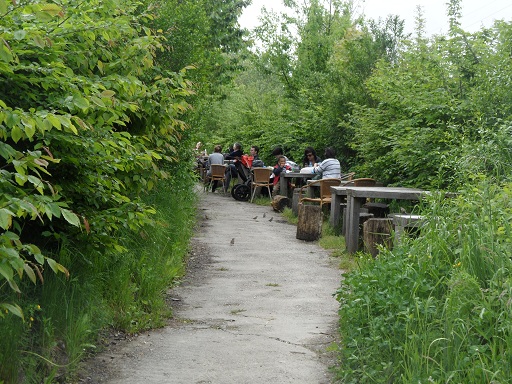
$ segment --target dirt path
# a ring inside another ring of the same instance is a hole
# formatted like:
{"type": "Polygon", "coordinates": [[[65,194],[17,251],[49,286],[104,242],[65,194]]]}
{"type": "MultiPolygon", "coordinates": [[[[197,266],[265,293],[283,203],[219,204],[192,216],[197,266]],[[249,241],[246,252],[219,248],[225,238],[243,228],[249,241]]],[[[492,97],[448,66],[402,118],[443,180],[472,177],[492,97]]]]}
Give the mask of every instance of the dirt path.
{"type": "Polygon", "coordinates": [[[340,284],[340,273],[331,257],[316,244],[295,240],[296,227],[289,224],[269,207],[236,201],[231,197],[214,194],[202,194],[200,209],[202,220],[200,229],[194,239],[188,274],[182,285],[170,292],[176,318],[166,328],[139,335],[132,340],[119,342],[93,360],[90,370],[82,382],[115,384],[210,383],[218,384],[305,383],[333,383],[329,368],[334,362],[334,356],[326,350],[336,337],[338,303],[332,296],[340,284]]]}

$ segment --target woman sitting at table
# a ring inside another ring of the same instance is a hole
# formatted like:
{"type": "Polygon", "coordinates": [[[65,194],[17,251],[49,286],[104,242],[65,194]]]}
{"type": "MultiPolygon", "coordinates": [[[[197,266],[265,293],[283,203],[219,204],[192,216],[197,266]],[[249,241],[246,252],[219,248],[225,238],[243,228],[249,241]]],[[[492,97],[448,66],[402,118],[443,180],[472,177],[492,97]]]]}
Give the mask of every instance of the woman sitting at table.
{"type": "Polygon", "coordinates": [[[305,148],[302,167],[312,167],[316,164],[320,164],[321,160],[317,155],[315,151],[312,147],[309,146],[305,148]]]}
{"type": "Polygon", "coordinates": [[[339,161],[335,157],[335,150],[329,147],[325,149],[324,156],[325,160],[318,164],[314,164],[313,171],[311,171],[317,175],[313,179],[337,178],[341,178],[341,166],[339,161]]]}

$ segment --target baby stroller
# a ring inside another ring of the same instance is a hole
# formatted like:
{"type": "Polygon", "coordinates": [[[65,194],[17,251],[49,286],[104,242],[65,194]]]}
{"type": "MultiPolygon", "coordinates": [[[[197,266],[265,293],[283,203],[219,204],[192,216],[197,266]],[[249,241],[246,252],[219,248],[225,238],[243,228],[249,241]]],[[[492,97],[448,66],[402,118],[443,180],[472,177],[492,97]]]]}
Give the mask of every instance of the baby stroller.
{"type": "Polygon", "coordinates": [[[243,182],[235,185],[231,190],[231,194],[234,199],[238,201],[248,201],[251,196],[251,185],[252,181],[251,176],[251,167],[258,167],[263,166],[263,162],[260,160],[253,161],[253,157],[251,156],[243,155],[240,161],[240,166],[236,168],[239,172],[239,175],[243,182]]]}

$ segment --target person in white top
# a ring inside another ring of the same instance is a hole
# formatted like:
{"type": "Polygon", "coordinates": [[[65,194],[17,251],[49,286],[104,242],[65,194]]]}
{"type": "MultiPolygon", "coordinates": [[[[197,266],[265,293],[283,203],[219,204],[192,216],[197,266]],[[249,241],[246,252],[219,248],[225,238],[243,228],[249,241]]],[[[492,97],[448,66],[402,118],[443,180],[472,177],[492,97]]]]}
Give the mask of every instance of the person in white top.
{"type": "Polygon", "coordinates": [[[324,160],[319,164],[314,164],[313,170],[312,172],[318,175],[323,179],[328,178],[341,178],[341,166],[339,161],[335,157],[335,150],[329,147],[325,149],[324,156],[324,160]]]}

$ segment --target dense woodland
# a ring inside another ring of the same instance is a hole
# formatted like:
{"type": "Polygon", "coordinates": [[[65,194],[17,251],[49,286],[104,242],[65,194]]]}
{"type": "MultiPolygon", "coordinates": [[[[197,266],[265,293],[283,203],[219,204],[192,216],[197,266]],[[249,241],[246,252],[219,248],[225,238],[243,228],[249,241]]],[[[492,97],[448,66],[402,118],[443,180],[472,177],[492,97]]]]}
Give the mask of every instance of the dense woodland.
{"type": "Polygon", "coordinates": [[[0,0],[0,330],[0,383],[71,382],[81,360],[95,350],[103,330],[110,328],[133,332],[163,325],[170,314],[162,293],[182,276],[195,210],[193,162],[193,143],[201,140],[210,152],[215,144],[258,145],[267,164],[274,146],[282,146],[288,156],[299,162],[307,144],[322,152],[327,145],[334,148],[344,169],[362,177],[372,177],[388,185],[415,186],[436,192],[419,209],[427,222],[421,234],[373,260],[364,254],[356,254],[357,268],[348,271],[337,295],[340,302],[339,364],[333,369],[341,383],[424,383],[509,383],[512,376],[512,280],[511,276],[512,202],[512,21],[498,21],[472,34],[460,29],[461,0],[447,1],[448,35],[426,36],[421,7],[417,12],[415,33],[405,35],[403,20],[390,14],[373,21],[358,13],[357,2],[336,0],[284,1],[291,11],[286,15],[265,13],[255,31],[241,30],[237,20],[249,0],[93,0],[49,2],[34,0],[0,0]]]}

